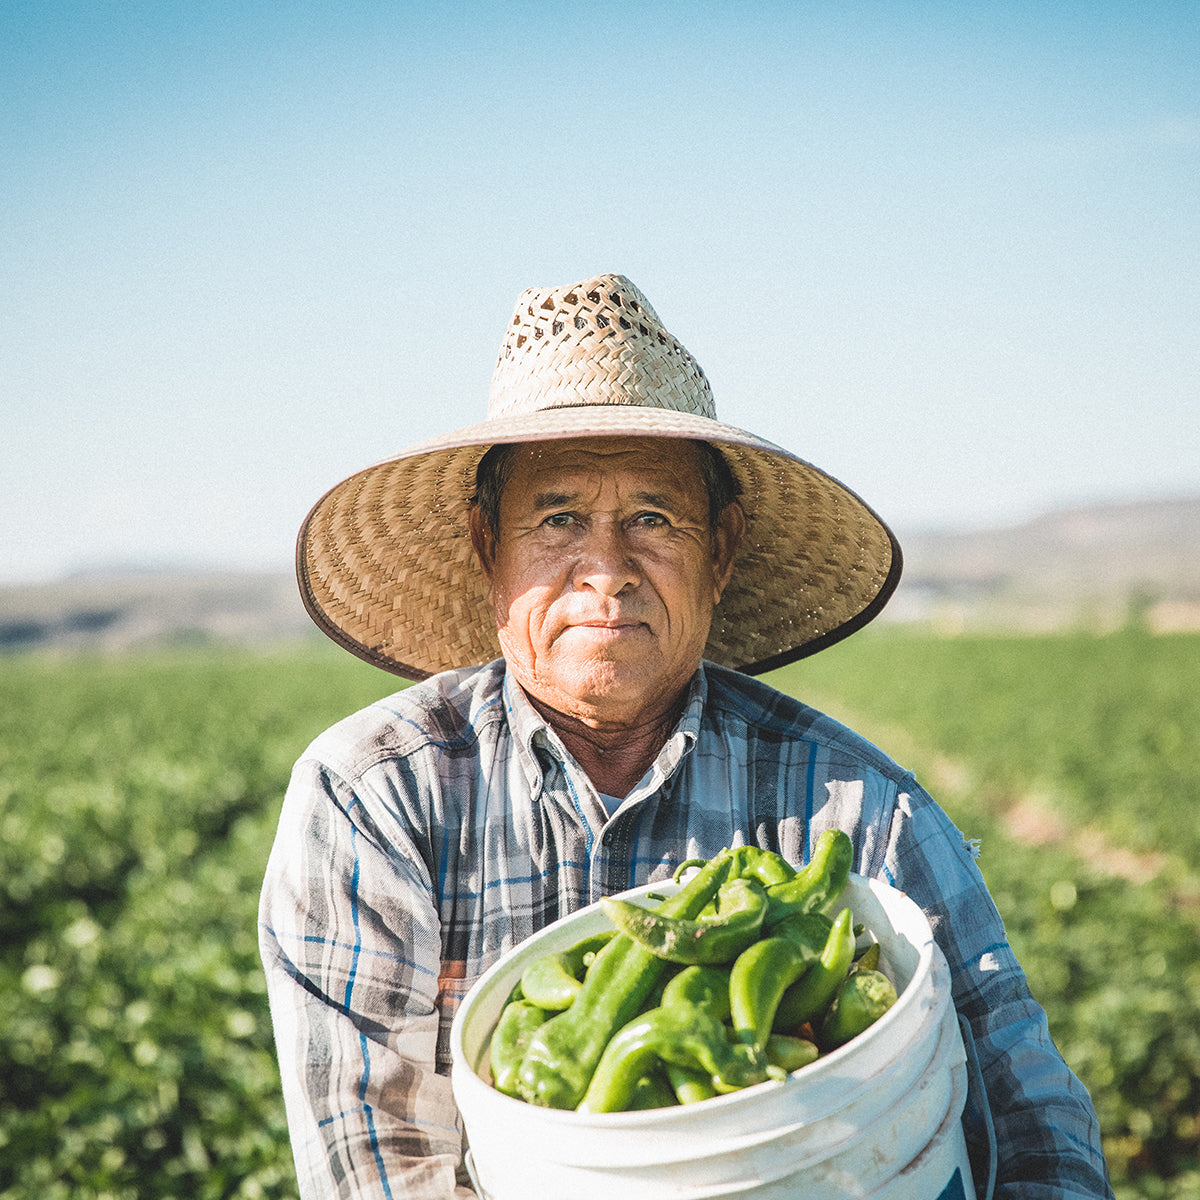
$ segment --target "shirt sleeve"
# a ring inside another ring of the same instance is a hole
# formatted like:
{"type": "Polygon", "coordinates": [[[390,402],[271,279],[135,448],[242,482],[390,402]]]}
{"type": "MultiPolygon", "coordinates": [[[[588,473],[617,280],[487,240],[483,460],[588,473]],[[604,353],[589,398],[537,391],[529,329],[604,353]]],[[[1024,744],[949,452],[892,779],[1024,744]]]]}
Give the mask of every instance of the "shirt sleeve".
{"type": "Polygon", "coordinates": [[[1045,1013],[1033,998],[971,850],[949,819],[910,776],[901,785],[885,859],[893,884],[908,893],[930,916],[937,942],[948,960],[956,1009],[970,1023],[996,1133],[997,1155],[995,1197],[999,1200],[1053,1200],[1112,1196],[1094,1108],[1085,1088],[1066,1065],[1049,1034],[1045,1013]]]}
{"type": "Polygon", "coordinates": [[[438,916],[427,874],[419,856],[382,837],[361,795],[314,760],[302,760],[293,772],[268,866],[260,904],[260,937],[290,1133],[302,1198],[351,1197],[373,1200],[402,1195],[420,1200],[473,1197],[458,1172],[463,1148],[461,1128],[448,1077],[435,1072],[441,946],[438,916]]]}

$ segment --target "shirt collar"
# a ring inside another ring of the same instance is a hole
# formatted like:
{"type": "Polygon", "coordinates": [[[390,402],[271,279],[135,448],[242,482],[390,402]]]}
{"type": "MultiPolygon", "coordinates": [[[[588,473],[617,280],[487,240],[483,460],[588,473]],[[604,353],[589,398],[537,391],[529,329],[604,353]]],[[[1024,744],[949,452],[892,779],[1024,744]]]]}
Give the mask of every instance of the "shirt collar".
{"type": "MultiPolygon", "coordinates": [[[[534,707],[511,673],[506,670],[503,681],[503,696],[508,723],[515,744],[517,757],[529,783],[531,796],[536,799],[540,796],[544,781],[544,774],[537,750],[551,753],[561,761],[566,761],[561,742],[534,707]]],[[[707,693],[707,678],[702,664],[690,681],[684,707],[678,722],[644,778],[627,799],[653,792],[672,776],[698,739],[707,693]]]]}
{"type": "Polygon", "coordinates": [[[626,801],[634,800],[656,792],[673,776],[698,740],[707,693],[707,678],[702,664],[691,680],[683,710],[675,728],[644,777],[628,795],[626,801]]]}
{"type": "Polygon", "coordinates": [[[514,741],[517,759],[528,781],[531,795],[536,800],[540,795],[543,783],[543,770],[535,750],[537,745],[548,746],[549,729],[511,673],[505,670],[503,681],[503,698],[508,725],[514,741]]]}

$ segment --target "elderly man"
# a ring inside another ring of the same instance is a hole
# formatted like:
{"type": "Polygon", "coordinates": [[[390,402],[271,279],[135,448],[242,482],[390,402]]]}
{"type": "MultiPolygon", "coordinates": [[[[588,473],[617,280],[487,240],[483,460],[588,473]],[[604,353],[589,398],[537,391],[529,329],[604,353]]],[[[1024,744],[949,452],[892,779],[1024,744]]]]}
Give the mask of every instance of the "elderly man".
{"type": "Polygon", "coordinates": [[[980,1192],[1016,1198],[1110,1195],[1092,1102],[1056,1052],[965,840],[910,774],[845,727],[750,677],[844,638],[878,613],[899,580],[900,552],[887,526],[850,490],[780,448],[716,420],[707,379],[628,279],[602,275],[568,287],[523,292],[499,354],[486,422],[415,447],[339,483],[309,513],[297,547],[301,592],[317,624],[352,653],[420,683],[350,717],[316,740],[295,766],[263,889],[261,938],[296,1163],[304,1197],[469,1196],[460,1127],[449,1084],[448,1030],[459,999],[500,955],[554,919],[612,892],[669,876],[680,862],[748,842],[802,864],[821,831],[839,827],[853,839],[856,871],[900,886],[926,910],[952,971],[954,1000],[986,1085],[964,1118],[980,1192]]]}

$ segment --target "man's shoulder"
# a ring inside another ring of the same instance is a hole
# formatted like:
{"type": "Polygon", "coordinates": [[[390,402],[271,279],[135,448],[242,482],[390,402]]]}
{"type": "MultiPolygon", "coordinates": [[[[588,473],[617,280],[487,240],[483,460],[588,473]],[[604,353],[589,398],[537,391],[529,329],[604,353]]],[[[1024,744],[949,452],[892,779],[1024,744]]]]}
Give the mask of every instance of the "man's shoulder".
{"type": "Polygon", "coordinates": [[[706,662],[707,706],[711,719],[720,724],[741,726],[747,738],[808,742],[818,746],[829,755],[895,779],[908,774],[889,755],[852,728],[801,700],[757,678],[706,662]]]}
{"type": "Polygon", "coordinates": [[[476,667],[446,671],[392,693],[346,717],[322,732],[308,747],[303,758],[317,759],[348,778],[356,777],[383,760],[406,758],[430,749],[452,752],[475,747],[485,726],[503,719],[503,664],[499,662],[476,667]]]}

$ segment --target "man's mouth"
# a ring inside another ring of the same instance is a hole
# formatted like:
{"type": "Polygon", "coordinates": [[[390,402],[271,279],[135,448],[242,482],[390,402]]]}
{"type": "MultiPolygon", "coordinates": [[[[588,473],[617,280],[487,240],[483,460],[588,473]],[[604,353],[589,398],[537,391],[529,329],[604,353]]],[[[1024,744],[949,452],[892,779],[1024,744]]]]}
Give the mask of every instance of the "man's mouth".
{"type": "Polygon", "coordinates": [[[585,629],[601,635],[607,633],[614,636],[635,630],[642,626],[642,622],[630,619],[620,619],[614,620],[597,619],[571,622],[571,628],[585,629]]]}

